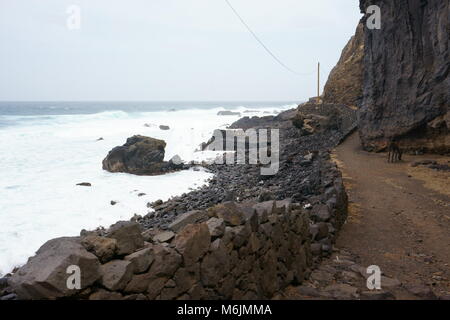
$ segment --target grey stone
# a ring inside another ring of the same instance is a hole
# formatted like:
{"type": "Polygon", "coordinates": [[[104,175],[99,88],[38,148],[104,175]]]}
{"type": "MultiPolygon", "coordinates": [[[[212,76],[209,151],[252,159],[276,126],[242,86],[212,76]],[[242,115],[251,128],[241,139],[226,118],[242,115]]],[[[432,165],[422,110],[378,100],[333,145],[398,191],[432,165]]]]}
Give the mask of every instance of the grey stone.
{"type": "Polygon", "coordinates": [[[102,263],[104,263],[112,259],[116,253],[117,245],[117,241],[114,239],[91,235],[87,235],[89,236],[84,237],[81,242],[84,247],[98,257],[102,263]]]}
{"type": "Polygon", "coordinates": [[[196,210],[194,211],[190,211],[185,213],[180,216],[174,221],[169,225],[169,228],[174,231],[177,232],[189,224],[193,224],[207,219],[208,215],[206,211],[202,211],[196,210]]]}
{"type": "Polygon", "coordinates": [[[174,241],[174,245],[179,253],[182,254],[185,265],[190,265],[196,262],[208,251],[210,244],[210,235],[208,227],[206,223],[192,225],[187,226],[179,233],[177,235],[174,241]]]}
{"type": "Polygon", "coordinates": [[[111,292],[103,289],[99,289],[99,290],[89,296],[89,300],[122,300],[122,296],[120,293],[116,292],[111,292]]]}
{"type": "Polygon", "coordinates": [[[213,210],[218,218],[222,218],[227,226],[237,226],[241,225],[246,222],[245,221],[245,217],[241,209],[233,202],[225,202],[214,207],[213,210]]]}
{"type": "Polygon", "coordinates": [[[163,277],[167,278],[172,277],[181,264],[183,258],[174,249],[166,247],[162,245],[153,245],[154,261],[151,266],[149,271],[149,275],[153,277],[163,277]]]}
{"type": "Polygon", "coordinates": [[[229,272],[230,264],[230,260],[227,251],[226,247],[221,239],[217,239],[211,244],[210,253],[205,256],[201,264],[201,276],[202,284],[209,287],[218,286],[220,280],[229,272]]]}
{"type": "Polygon", "coordinates": [[[415,284],[410,284],[412,285],[407,285],[406,288],[409,292],[420,298],[427,300],[435,300],[438,298],[437,297],[432,290],[428,286],[415,284]]]}
{"type": "Polygon", "coordinates": [[[124,259],[131,262],[133,266],[133,272],[136,273],[142,273],[146,271],[154,260],[153,252],[153,248],[145,248],[143,249],[138,251],[132,254],[125,257],[124,259]]]}
{"type": "Polygon", "coordinates": [[[253,206],[253,207],[256,211],[259,217],[260,223],[264,223],[268,221],[268,217],[275,209],[275,201],[269,201],[265,202],[259,203],[253,206]]]}
{"type": "Polygon", "coordinates": [[[131,279],[133,275],[133,265],[130,261],[122,260],[114,260],[105,264],[100,267],[101,277],[101,284],[106,288],[112,291],[123,290],[131,279]]]}
{"type": "Polygon", "coordinates": [[[175,233],[171,231],[165,231],[167,232],[163,232],[156,234],[157,235],[153,236],[153,240],[156,241],[163,243],[164,242],[168,242],[174,238],[175,237],[175,233]]]}
{"type": "Polygon", "coordinates": [[[233,243],[235,248],[238,248],[245,244],[248,240],[250,236],[251,232],[251,228],[249,223],[245,223],[247,224],[239,226],[233,228],[234,237],[233,238],[233,243]]]}
{"type": "Polygon", "coordinates": [[[150,281],[150,282],[147,289],[147,296],[150,300],[154,299],[160,294],[163,289],[165,285],[165,283],[169,280],[166,278],[155,278],[150,281]]]}
{"type": "Polygon", "coordinates": [[[213,217],[206,222],[210,233],[212,237],[220,237],[224,234],[225,230],[225,224],[223,219],[213,217]]]}
{"type": "Polygon", "coordinates": [[[401,282],[398,279],[386,277],[387,276],[381,276],[381,287],[384,288],[392,289],[401,286],[401,282]]]}
{"type": "Polygon", "coordinates": [[[37,251],[35,256],[30,258],[27,263],[22,267],[8,280],[9,284],[21,299],[53,299],[71,296],[93,284],[100,277],[98,257],[88,251],[82,246],[80,237],[66,237],[53,239],[48,241],[37,251]],[[72,274],[67,273],[68,267],[73,265],[78,266],[81,271],[81,290],[68,289],[67,284],[68,277],[72,274]]]}
{"type": "Polygon", "coordinates": [[[292,204],[292,199],[288,198],[280,201],[276,201],[275,203],[275,207],[278,213],[283,214],[281,213],[286,213],[290,212],[292,204]]]}
{"type": "Polygon", "coordinates": [[[126,255],[130,254],[134,252],[138,249],[143,247],[144,243],[143,237],[141,233],[140,226],[138,223],[129,221],[119,221],[110,227],[108,231],[107,237],[117,240],[117,255],[126,255]]]}
{"type": "Polygon", "coordinates": [[[328,207],[328,206],[323,205],[322,207],[321,205],[316,214],[317,218],[318,216],[319,221],[326,222],[327,222],[330,220],[331,216],[330,210],[328,207]]]}
{"type": "Polygon", "coordinates": [[[310,232],[312,239],[318,241],[323,239],[327,237],[328,235],[328,227],[326,223],[322,222],[316,224],[314,224],[310,226],[310,232]]]}

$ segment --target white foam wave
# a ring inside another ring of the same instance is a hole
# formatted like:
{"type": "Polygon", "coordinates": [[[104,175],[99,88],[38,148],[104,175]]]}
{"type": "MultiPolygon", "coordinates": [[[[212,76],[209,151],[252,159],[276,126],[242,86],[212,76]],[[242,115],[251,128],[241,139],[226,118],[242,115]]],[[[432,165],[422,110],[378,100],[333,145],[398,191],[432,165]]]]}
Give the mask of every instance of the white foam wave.
{"type": "MultiPolygon", "coordinates": [[[[102,170],[101,162],[110,149],[124,143],[128,137],[138,134],[166,140],[166,160],[177,154],[187,161],[210,156],[194,152],[201,143],[209,139],[216,128],[223,128],[237,120],[239,116],[216,116],[223,108],[206,109],[131,113],[120,111],[108,111],[95,114],[48,116],[2,116],[1,121],[15,120],[18,124],[0,128],[0,165],[2,171],[0,181],[0,275],[11,271],[13,267],[23,264],[45,241],[55,237],[77,235],[81,229],[91,229],[101,225],[107,227],[118,220],[128,220],[135,214],[146,215],[148,202],[181,194],[205,184],[212,174],[202,171],[186,171],[155,177],[143,177],[124,174],[112,174],[102,170]],[[80,187],[75,184],[89,181],[93,187],[80,187]],[[171,130],[165,131],[159,129],[159,125],[168,125],[171,130]],[[119,202],[114,206],[110,205],[111,200],[119,202]],[[147,128],[146,123],[155,124],[147,128]],[[139,197],[138,192],[147,194],[139,197]],[[104,140],[96,141],[101,136],[104,140]]],[[[257,109],[261,112],[288,108],[284,107],[257,109]]],[[[243,111],[250,109],[243,106],[235,109],[243,111]]]]}

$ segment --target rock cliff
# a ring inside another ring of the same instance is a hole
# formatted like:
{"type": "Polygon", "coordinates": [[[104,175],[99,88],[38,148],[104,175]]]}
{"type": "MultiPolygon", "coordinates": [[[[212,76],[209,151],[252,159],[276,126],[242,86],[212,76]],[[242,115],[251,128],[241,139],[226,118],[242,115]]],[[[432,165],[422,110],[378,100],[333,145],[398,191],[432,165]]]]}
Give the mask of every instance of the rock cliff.
{"type": "MultiPolygon", "coordinates": [[[[379,151],[385,147],[387,138],[398,137],[403,148],[410,151],[419,151],[447,153],[450,149],[449,129],[450,125],[449,103],[450,97],[450,83],[449,72],[450,68],[449,45],[450,23],[449,17],[450,7],[448,0],[400,0],[396,1],[386,0],[360,0],[360,7],[363,14],[369,5],[378,5],[381,9],[381,30],[371,30],[364,27],[364,73],[362,106],[359,113],[359,131],[363,145],[366,150],[379,151]]],[[[367,20],[368,15],[362,18],[362,24],[367,20]]]]}
{"type": "Polygon", "coordinates": [[[363,24],[360,23],[357,28],[355,35],[351,38],[343,50],[340,59],[337,64],[333,69],[330,74],[324,89],[323,99],[325,103],[329,103],[342,104],[353,107],[359,107],[362,97],[363,60],[364,52],[364,29],[363,24]]]}

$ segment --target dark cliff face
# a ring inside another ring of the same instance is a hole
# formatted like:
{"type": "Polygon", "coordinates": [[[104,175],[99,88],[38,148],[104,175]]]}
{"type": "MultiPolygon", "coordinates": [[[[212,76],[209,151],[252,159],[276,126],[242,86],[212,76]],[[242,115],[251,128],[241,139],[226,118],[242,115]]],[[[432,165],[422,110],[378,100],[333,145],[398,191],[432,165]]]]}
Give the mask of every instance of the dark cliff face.
{"type": "MultiPolygon", "coordinates": [[[[363,146],[368,150],[380,150],[385,146],[386,140],[392,137],[399,137],[404,149],[437,152],[450,152],[450,116],[449,112],[450,90],[449,72],[450,68],[449,36],[450,32],[450,9],[449,0],[360,0],[360,7],[363,14],[369,5],[378,5],[381,9],[382,30],[371,30],[364,27],[364,73],[362,106],[359,113],[359,130],[363,146]]],[[[367,15],[361,20],[365,24],[367,15]]]]}
{"type": "Polygon", "coordinates": [[[355,35],[351,38],[343,50],[339,61],[330,73],[324,89],[323,99],[325,103],[329,103],[342,104],[353,107],[359,107],[361,102],[362,96],[363,59],[364,53],[364,29],[363,24],[360,23],[357,28],[355,35]]]}

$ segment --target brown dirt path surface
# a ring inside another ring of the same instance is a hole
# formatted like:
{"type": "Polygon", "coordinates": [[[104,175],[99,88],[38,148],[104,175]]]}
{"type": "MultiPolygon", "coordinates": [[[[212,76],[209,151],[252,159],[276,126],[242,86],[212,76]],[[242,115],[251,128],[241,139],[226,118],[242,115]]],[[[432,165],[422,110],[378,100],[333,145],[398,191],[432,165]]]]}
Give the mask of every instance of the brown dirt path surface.
{"type": "Polygon", "coordinates": [[[333,155],[335,160],[342,171],[349,198],[349,217],[338,238],[337,247],[350,251],[358,256],[362,266],[378,265],[385,274],[398,279],[405,285],[424,284],[431,287],[437,295],[450,295],[450,172],[434,170],[424,166],[412,167],[411,162],[427,159],[435,160],[442,164],[449,164],[450,157],[431,155],[416,156],[406,155],[401,163],[388,164],[386,154],[367,153],[361,149],[358,133],[355,133],[336,149],[333,155]]]}

